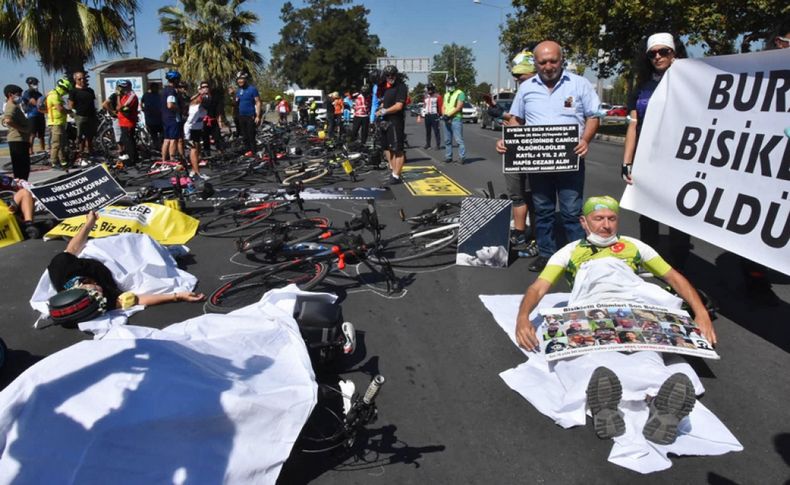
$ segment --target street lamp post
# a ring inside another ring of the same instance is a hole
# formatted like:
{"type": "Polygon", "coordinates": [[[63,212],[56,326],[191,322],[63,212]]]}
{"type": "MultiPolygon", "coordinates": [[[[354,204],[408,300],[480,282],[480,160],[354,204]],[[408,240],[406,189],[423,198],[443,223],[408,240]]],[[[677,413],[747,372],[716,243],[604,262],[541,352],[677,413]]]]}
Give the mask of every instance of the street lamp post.
{"type": "MultiPolygon", "coordinates": [[[[472,0],[475,4],[489,7],[498,9],[500,12],[500,25],[504,24],[504,13],[505,7],[500,6],[486,3],[484,3],[480,0],[472,0]]],[[[500,90],[501,62],[502,56],[502,52],[500,47],[498,53],[497,59],[498,59],[497,75],[496,94],[498,95],[500,90]]],[[[497,40],[497,46],[498,44],[498,39],[497,40]]]]}

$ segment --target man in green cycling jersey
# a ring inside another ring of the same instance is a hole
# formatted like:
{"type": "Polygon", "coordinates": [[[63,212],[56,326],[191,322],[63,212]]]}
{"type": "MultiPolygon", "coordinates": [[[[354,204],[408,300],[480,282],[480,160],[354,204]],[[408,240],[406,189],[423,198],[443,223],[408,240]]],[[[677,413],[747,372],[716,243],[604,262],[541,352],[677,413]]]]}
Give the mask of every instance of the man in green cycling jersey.
{"type": "Polygon", "coordinates": [[[516,333],[518,344],[529,350],[535,350],[539,346],[534,327],[529,319],[529,315],[554,284],[564,275],[572,286],[576,283],[575,278],[582,266],[591,261],[606,258],[616,258],[623,262],[636,273],[641,267],[663,279],[685,300],[696,315],[696,320],[705,337],[715,346],[716,337],[712,324],[704,305],[696,291],[685,277],[672,267],[651,247],[634,238],[617,235],[619,205],[616,200],[608,196],[590,197],[585,203],[580,221],[587,234],[586,239],[571,242],[556,252],[549,260],[546,266],[532,285],[527,289],[519,310],[516,333]]]}

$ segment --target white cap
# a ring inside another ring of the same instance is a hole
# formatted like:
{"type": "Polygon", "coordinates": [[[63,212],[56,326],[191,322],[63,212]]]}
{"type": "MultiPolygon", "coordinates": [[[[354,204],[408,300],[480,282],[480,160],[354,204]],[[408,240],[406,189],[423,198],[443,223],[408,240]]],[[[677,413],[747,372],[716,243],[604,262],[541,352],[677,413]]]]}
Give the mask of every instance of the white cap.
{"type": "Polygon", "coordinates": [[[654,46],[659,45],[668,47],[675,50],[674,37],[669,33],[657,33],[650,36],[647,41],[647,45],[646,52],[649,52],[654,46]]]}

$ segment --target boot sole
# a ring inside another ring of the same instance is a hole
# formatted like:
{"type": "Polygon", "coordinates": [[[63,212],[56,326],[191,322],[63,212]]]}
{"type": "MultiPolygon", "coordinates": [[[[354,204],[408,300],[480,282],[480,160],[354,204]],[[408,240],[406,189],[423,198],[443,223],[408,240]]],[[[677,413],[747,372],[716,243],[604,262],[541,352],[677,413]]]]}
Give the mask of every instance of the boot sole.
{"type": "Polygon", "coordinates": [[[593,372],[587,388],[587,402],[593,417],[593,423],[597,436],[602,439],[607,439],[622,435],[625,431],[625,424],[621,412],[616,408],[622,397],[622,386],[618,378],[609,368],[599,367],[593,372]]]}
{"type": "Polygon", "coordinates": [[[644,437],[650,441],[662,445],[672,444],[677,439],[679,422],[692,411],[696,401],[693,385],[687,376],[681,373],[676,373],[664,382],[650,406],[650,414],[643,430],[644,437]]]}

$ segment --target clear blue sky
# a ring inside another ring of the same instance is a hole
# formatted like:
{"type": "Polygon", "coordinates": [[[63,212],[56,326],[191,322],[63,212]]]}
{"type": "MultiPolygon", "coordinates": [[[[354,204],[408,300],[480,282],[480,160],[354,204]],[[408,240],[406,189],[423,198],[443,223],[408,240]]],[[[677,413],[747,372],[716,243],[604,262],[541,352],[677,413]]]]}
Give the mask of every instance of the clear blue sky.
{"type": "MultiPolygon", "coordinates": [[[[499,28],[500,14],[513,13],[509,0],[481,0],[486,4],[502,7],[502,9],[476,4],[471,0],[356,0],[354,4],[363,4],[371,11],[368,17],[371,33],[377,34],[390,55],[401,57],[431,57],[441,51],[441,44],[454,42],[471,47],[476,58],[477,82],[487,81],[496,84],[499,28]]],[[[157,10],[163,6],[178,3],[173,0],[138,0],[141,9],[136,16],[139,55],[158,59],[167,45],[167,38],[158,32],[159,22],[157,10]]],[[[261,20],[253,29],[258,38],[257,49],[268,62],[270,58],[270,46],[279,40],[279,33],[282,23],[278,17],[283,1],[251,0],[245,4],[245,9],[254,11],[261,20]]],[[[29,74],[42,79],[42,73],[34,55],[20,62],[10,60],[7,56],[0,56],[4,65],[0,78],[1,84],[15,83],[24,87],[24,80],[29,74]]],[[[54,79],[61,73],[43,74],[45,88],[51,89],[54,79]]],[[[503,54],[501,78],[503,85],[509,78],[506,68],[508,60],[503,54]]],[[[105,52],[97,52],[96,63],[111,58],[105,52]]],[[[410,75],[410,84],[425,80],[423,75],[410,75]]],[[[302,6],[301,0],[293,0],[294,6],[302,6]]],[[[127,49],[134,56],[133,46],[129,45],[127,49]]]]}

